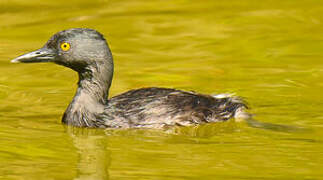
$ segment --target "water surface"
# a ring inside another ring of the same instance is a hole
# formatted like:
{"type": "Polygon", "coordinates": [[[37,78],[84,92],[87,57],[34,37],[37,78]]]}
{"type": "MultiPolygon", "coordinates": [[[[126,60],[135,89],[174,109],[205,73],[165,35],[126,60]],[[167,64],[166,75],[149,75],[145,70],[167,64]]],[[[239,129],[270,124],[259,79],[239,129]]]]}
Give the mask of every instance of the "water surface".
{"type": "Polygon", "coordinates": [[[270,0],[262,2],[251,0],[240,1],[208,0],[201,1],[183,0],[158,0],[154,1],[140,0],[45,1],[35,0],[5,0],[0,3],[0,178],[7,179],[180,179],[321,179],[323,174],[323,132],[322,120],[323,56],[323,3],[315,0],[301,1],[288,0],[284,1],[270,0]],[[179,129],[174,133],[140,130],[129,130],[117,131],[71,128],[60,124],[61,116],[71,99],[76,88],[77,74],[71,70],[52,64],[9,64],[11,59],[21,54],[41,47],[51,35],[58,31],[73,27],[87,27],[96,29],[105,35],[109,43],[115,59],[115,74],[110,95],[113,96],[133,88],[155,86],[168,87],[207,93],[234,93],[245,98],[257,120],[266,124],[260,128],[249,127],[246,123],[229,122],[179,129]],[[273,125],[281,124],[297,128],[281,128],[273,125]]]}

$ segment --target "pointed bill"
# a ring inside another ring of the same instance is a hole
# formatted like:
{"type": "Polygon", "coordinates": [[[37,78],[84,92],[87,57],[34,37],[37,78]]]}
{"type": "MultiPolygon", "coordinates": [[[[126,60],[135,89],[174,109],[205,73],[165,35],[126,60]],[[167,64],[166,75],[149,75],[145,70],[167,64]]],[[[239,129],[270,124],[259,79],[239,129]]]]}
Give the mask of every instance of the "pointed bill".
{"type": "Polygon", "coordinates": [[[12,60],[11,59],[11,63],[29,63],[46,62],[50,62],[54,60],[55,59],[55,55],[56,53],[52,50],[45,47],[40,49],[39,49],[25,54],[18,57],[12,60]]]}

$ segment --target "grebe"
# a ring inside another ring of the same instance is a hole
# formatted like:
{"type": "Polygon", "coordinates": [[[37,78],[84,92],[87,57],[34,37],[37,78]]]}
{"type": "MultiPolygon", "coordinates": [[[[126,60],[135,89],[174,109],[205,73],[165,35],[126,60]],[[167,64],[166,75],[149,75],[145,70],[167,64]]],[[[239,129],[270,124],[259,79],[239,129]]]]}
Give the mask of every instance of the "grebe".
{"type": "Polygon", "coordinates": [[[51,62],[68,67],[79,73],[79,78],[77,91],[72,101],[67,108],[62,118],[62,122],[68,125],[81,127],[104,128],[154,128],[159,129],[172,126],[187,126],[214,122],[225,121],[231,118],[246,118],[250,115],[244,110],[248,107],[239,97],[219,94],[214,96],[166,88],[144,88],[132,90],[108,99],[108,95],[112,80],[114,67],[112,54],[105,39],[102,34],[93,29],[81,28],[74,28],[59,32],[53,35],[43,47],[35,51],[20,56],[12,60],[13,63],[21,62],[22,63],[51,62]]]}

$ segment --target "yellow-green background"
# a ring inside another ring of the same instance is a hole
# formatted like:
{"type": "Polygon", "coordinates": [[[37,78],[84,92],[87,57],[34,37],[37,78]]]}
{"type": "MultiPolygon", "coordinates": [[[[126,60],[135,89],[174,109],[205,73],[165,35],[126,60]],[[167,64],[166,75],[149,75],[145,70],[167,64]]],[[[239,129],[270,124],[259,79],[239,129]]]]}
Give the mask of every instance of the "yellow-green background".
{"type": "Polygon", "coordinates": [[[34,0],[0,0],[0,179],[147,179],[151,180],[178,179],[323,179],[323,116],[322,112],[323,62],[323,1],[315,0],[267,0],[263,1],[247,0],[94,0],[58,0],[54,1],[34,0]],[[265,130],[250,127],[243,123],[229,122],[179,130],[178,134],[169,134],[152,131],[111,131],[68,128],[60,123],[61,116],[76,90],[77,74],[71,70],[52,64],[9,64],[11,59],[21,54],[41,47],[51,35],[58,31],[73,27],[86,27],[96,29],[105,35],[113,52],[115,63],[115,74],[110,95],[115,95],[134,88],[153,86],[170,87],[207,93],[236,93],[247,100],[256,119],[262,122],[287,125],[307,129],[306,131],[265,130]]]}

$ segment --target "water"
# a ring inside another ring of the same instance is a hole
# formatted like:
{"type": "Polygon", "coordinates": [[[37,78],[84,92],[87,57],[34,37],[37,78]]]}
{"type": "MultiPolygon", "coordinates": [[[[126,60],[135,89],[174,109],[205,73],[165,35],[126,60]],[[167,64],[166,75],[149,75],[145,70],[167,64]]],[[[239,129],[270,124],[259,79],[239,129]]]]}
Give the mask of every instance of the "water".
{"type": "Polygon", "coordinates": [[[208,0],[203,1],[177,0],[158,0],[154,1],[140,0],[47,1],[33,0],[28,1],[16,0],[10,1],[2,0],[0,6],[0,179],[185,179],[323,179],[322,107],[323,51],[323,30],[322,1],[283,1],[273,0],[260,2],[251,0],[240,1],[208,0]],[[179,129],[175,133],[141,130],[114,131],[108,130],[82,129],[67,127],[60,123],[61,116],[76,90],[77,75],[71,70],[52,64],[9,64],[10,60],[18,55],[41,47],[51,35],[58,31],[72,27],[88,27],[96,29],[104,34],[110,44],[115,60],[115,74],[110,95],[116,95],[130,89],[151,86],[169,87],[206,93],[236,93],[247,100],[256,119],[261,122],[230,122],[179,129]]]}

